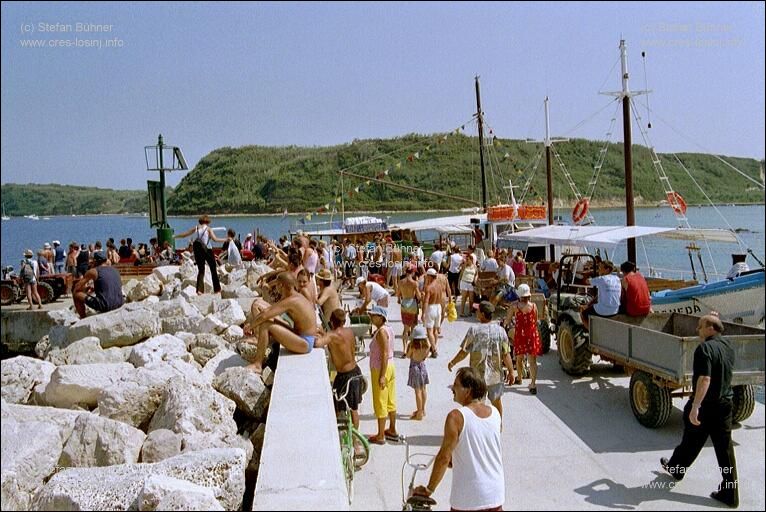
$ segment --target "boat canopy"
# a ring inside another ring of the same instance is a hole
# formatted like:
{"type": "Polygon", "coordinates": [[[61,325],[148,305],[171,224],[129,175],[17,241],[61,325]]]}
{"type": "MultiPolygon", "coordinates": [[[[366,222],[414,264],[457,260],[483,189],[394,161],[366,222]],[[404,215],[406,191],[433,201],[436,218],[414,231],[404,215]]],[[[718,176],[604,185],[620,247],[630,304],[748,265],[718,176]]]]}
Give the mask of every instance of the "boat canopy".
{"type": "Polygon", "coordinates": [[[427,219],[416,221],[399,223],[390,227],[393,229],[408,229],[413,231],[434,230],[439,230],[439,228],[447,228],[443,232],[457,232],[462,231],[461,227],[466,226],[470,226],[472,220],[479,220],[480,224],[487,221],[487,215],[483,213],[482,214],[453,216],[427,219]]]}
{"type": "Polygon", "coordinates": [[[715,242],[740,243],[734,231],[723,229],[705,229],[683,228],[677,228],[670,231],[664,232],[658,235],[659,237],[678,240],[701,241],[715,242]]]}
{"type": "Polygon", "coordinates": [[[568,226],[555,225],[540,227],[514,233],[507,233],[499,236],[497,240],[506,240],[540,244],[571,245],[586,247],[614,247],[628,239],[668,232],[675,231],[675,228],[636,226],[568,226]]]}

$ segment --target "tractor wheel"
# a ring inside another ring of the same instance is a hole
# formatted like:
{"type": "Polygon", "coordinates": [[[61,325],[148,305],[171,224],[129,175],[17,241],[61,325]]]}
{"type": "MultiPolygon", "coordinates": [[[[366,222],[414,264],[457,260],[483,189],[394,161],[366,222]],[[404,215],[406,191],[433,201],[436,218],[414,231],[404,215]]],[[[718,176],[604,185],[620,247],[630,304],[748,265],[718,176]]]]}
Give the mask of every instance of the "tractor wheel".
{"type": "Polygon", "coordinates": [[[733,400],[733,423],[739,423],[750,417],[754,411],[755,405],[755,396],[754,387],[751,385],[742,385],[738,386],[734,386],[733,391],[734,395],[733,400]]]}
{"type": "Polygon", "coordinates": [[[18,300],[19,296],[19,291],[17,287],[10,283],[4,283],[0,285],[0,304],[4,306],[10,305],[14,303],[18,300]]]}
{"type": "Polygon", "coordinates": [[[37,290],[40,297],[42,303],[45,304],[55,301],[55,296],[53,288],[51,285],[45,282],[37,282],[37,290]]]}
{"type": "Polygon", "coordinates": [[[592,355],[590,351],[587,336],[582,325],[576,325],[570,320],[563,318],[559,326],[557,334],[557,344],[558,348],[559,362],[562,368],[568,375],[579,376],[584,374],[589,370],[592,359],[592,355]],[[581,343],[579,347],[576,346],[584,336],[586,337],[585,341],[581,343]]]}
{"type": "Polygon", "coordinates": [[[551,346],[551,337],[552,335],[549,322],[545,319],[538,320],[538,329],[541,341],[543,354],[547,354],[550,350],[551,346]]]}
{"type": "Polygon", "coordinates": [[[651,428],[658,428],[665,424],[669,417],[672,410],[672,398],[669,389],[659,385],[653,381],[651,375],[642,371],[636,371],[631,375],[630,386],[630,398],[631,408],[634,414],[640,423],[646,427],[651,428]]]}

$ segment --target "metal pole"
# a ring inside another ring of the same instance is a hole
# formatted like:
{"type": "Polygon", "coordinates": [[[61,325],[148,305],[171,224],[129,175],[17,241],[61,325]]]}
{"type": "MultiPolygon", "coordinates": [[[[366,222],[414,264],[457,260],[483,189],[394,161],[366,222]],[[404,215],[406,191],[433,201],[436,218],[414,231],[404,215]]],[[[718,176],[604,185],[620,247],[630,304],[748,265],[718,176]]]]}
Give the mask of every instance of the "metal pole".
{"type": "MultiPolygon", "coordinates": [[[[626,218],[626,225],[631,226],[635,225],[635,221],[632,168],[632,143],[630,97],[628,81],[629,77],[627,59],[627,48],[624,40],[620,41],[622,84],[623,117],[624,137],[624,154],[625,176],[626,218]]],[[[627,240],[627,260],[636,263],[636,245],[635,238],[631,238],[627,240]]]]}
{"type": "MultiPolygon", "coordinates": [[[[553,200],[552,171],[551,154],[551,146],[549,114],[549,98],[546,96],[544,104],[545,106],[545,142],[544,140],[546,151],[546,178],[547,192],[548,214],[548,225],[554,225],[553,200]]],[[[550,244],[550,257],[552,261],[555,261],[555,244],[550,244]]]]}
{"type": "Polygon", "coordinates": [[[161,228],[168,228],[167,217],[165,191],[165,178],[163,160],[163,138],[161,134],[158,135],[158,153],[159,151],[158,159],[160,171],[160,186],[161,208],[161,228]]]}
{"type": "Polygon", "coordinates": [[[483,148],[483,118],[481,106],[480,95],[479,77],[478,74],[475,78],[475,85],[477,105],[477,112],[480,153],[480,162],[482,185],[482,207],[485,213],[487,212],[487,205],[486,182],[483,148]]]}

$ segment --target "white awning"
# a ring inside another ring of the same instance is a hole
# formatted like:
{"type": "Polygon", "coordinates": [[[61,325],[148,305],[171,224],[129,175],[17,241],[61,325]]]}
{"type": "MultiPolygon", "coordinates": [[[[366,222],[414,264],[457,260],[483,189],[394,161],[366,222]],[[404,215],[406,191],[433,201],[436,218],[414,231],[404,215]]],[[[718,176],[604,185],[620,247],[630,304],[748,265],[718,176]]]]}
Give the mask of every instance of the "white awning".
{"type": "Polygon", "coordinates": [[[587,247],[615,247],[627,239],[674,231],[674,228],[651,227],[641,226],[563,226],[557,225],[541,227],[510,234],[503,234],[497,238],[504,240],[517,241],[540,244],[569,245],[575,245],[587,247]]]}
{"type": "Polygon", "coordinates": [[[486,222],[487,216],[483,212],[482,214],[454,216],[425,219],[417,221],[399,223],[390,226],[390,229],[407,229],[415,231],[430,230],[435,230],[438,228],[456,227],[456,230],[462,231],[462,226],[470,226],[471,219],[478,219],[481,223],[486,222]]]}
{"type": "Polygon", "coordinates": [[[680,240],[705,241],[733,243],[740,243],[735,234],[732,230],[718,229],[704,229],[682,228],[678,228],[671,231],[665,232],[657,236],[664,238],[680,240]]]}

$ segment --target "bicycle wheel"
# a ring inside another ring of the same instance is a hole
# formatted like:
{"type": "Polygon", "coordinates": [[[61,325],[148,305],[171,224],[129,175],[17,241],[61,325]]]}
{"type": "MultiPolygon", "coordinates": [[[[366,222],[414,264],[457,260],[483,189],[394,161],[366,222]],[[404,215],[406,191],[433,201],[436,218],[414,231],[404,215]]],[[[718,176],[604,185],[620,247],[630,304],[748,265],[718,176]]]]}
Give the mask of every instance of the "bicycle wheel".
{"type": "Polygon", "coordinates": [[[354,456],[353,447],[344,446],[342,454],[346,480],[349,506],[351,505],[354,497],[354,487],[353,483],[355,470],[354,467],[354,456]]]}
{"type": "Polygon", "coordinates": [[[357,470],[369,461],[369,443],[365,436],[364,436],[356,430],[352,429],[352,444],[354,467],[357,470]]]}

